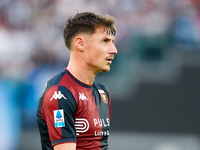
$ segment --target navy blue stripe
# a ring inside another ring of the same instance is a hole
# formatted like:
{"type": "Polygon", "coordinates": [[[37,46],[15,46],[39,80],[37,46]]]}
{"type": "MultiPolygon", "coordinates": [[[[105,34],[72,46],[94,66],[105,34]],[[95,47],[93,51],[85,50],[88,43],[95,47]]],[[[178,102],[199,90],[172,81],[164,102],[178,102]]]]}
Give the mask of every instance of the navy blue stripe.
{"type": "Polygon", "coordinates": [[[53,145],[58,143],[69,142],[76,142],[76,139],[70,138],[66,139],[64,139],[56,140],[51,143],[53,145]]]}
{"type": "Polygon", "coordinates": [[[47,85],[49,86],[47,88],[51,87],[55,85],[59,85],[59,84],[61,80],[65,74],[65,73],[63,70],[62,72],[56,75],[50,80],[49,80],[47,85]]]}
{"type": "MultiPolygon", "coordinates": [[[[107,117],[108,119],[109,117],[109,101],[107,104],[103,102],[102,98],[98,90],[104,90],[106,94],[108,94],[109,93],[106,87],[101,84],[97,82],[94,82],[94,84],[93,93],[92,93],[95,98],[94,97],[95,101],[95,102],[98,107],[98,111],[99,117],[105,121],[107,117]]],[[[101,146],[101,150],[107,150],[108,148],[108,136],[102,136],[101,142],[102,148],[101,146]]],[[[102,130],[103,132],[107,132],[107,130],[109,131],[110,126],[104,126],[102,123],[102,130]]],[[[107,95],[107,96],[108,99],[109,95],[107,95]]]]}

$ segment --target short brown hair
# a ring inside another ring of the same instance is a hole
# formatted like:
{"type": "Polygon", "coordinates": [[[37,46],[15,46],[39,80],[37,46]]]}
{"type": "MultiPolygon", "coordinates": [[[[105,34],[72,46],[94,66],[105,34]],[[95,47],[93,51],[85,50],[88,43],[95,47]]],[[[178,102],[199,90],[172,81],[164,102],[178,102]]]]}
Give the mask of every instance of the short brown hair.
{"type": "Polygon", "coordinates": [[[115,21],[115,19],[111,16],[107,15],[102,17],[102,16],[96,14],[91,12],[84,12],[82,13],[78,13],[72,18],[71,16],[67,21],[67,22],[64,28],[64,32],[63,34],[66,47],[69,49],[71,48],[71,41],[74,36],[79,33],[84,33],[91,34],[95,33],[96,28],[100,26],[106,27],[104,28],[107,29],[107,34],[113,35],[113,37],[116,33],[116,30],[114,25],[115,21]]]}

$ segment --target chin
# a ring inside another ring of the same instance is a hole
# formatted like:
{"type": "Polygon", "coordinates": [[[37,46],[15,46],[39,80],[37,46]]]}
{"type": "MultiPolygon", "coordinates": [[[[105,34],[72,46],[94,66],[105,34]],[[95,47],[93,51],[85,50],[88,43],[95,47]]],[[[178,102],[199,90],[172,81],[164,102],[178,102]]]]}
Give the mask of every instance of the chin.
{"type": "Polygon", "coordinates": [[[110,71],[110,67],[108,68],[102,69],[102,72],[109,72],[110,71]]]}

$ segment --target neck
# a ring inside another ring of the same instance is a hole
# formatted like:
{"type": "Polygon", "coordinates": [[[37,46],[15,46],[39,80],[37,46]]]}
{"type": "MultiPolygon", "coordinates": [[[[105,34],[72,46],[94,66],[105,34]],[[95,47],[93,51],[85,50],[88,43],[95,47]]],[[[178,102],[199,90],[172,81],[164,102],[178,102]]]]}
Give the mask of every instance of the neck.
{"type": "Polygon", "coordinates": [[[80,61],[82,60],[80,59],[76,59],[72,57],[71,56],[67,67],[67,68],[72,75],[80,81],[88,85],[92,85],[95,77],[96,75],[96,74],[93,70],[89,69],[85,63],[80,61]]]}

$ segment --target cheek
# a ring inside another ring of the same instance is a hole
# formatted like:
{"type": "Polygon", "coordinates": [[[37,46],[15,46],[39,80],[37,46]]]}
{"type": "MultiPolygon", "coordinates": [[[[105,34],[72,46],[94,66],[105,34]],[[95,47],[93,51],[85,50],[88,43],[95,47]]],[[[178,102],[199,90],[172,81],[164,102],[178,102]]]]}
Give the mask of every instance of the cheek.
{"type": "Polygon", "coordinates": [[[94,57],[96,61],[97,62],[98,62],[104,59],[105,53],[105,52],[101,50],[102,51],[97,51],[94,56],[94,57]]]}
{"type": "Polygon", "coordinates": [[[94,49],[91,51],[90,52],[89,56],[90,54],[90,60],[94,61],[92,62],[97,62],[102,59],[103,55],[104,57],[104,52],[100,49],[94,49]]]}
{"type": "Polygon", "coordinates": [[[98,62],[100,58],[100,54],[98,53],[92,53],[90,56],[90,61],[93,62],[98,62]]]}
{"type": "Polygon", "coordinates": [[[88,51],[88,54],[87,52],[85,59],[86,57],[86,61],[88,64],[92,64],[95,63],[99,61],[99,53],[93,52],[96,50],[90,50],[92,51],[88,51]]]}
{"type": "Polygon", "coordinates": [[[88,60],[90,63],[94,62],[92,63],[97,63],[101,61],[104,57],[106,52],[105,53],[104,47],[102,47],[99,43],[97,44],[96,45],[94,41],[93,44],[88,47],[88,51],[87,56],[88,56],[88,60]]]}

